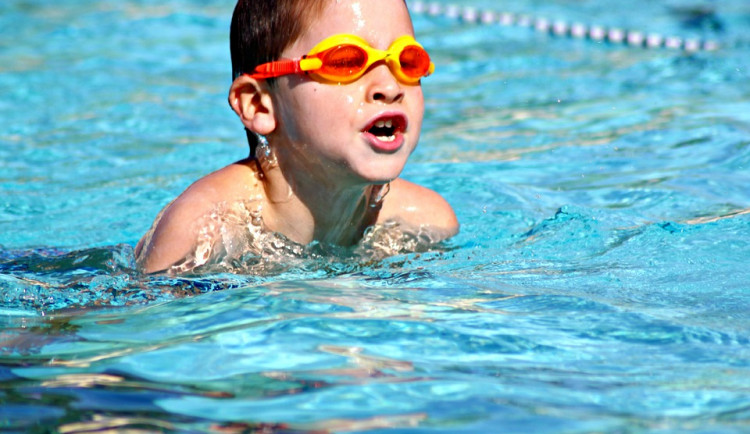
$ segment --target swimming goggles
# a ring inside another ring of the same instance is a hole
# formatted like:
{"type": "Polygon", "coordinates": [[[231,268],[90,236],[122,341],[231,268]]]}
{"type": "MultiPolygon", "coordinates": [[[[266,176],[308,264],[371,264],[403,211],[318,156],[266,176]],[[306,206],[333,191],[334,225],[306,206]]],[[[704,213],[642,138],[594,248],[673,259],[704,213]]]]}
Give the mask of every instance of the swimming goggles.
{"type": "Polygon", "coordinates": [[[363,39],[355,35],[347,34],[338,34],[325,39],[314,47],[310,52],[299,59],[274,61],[259,65],[249,76],[256,79],[264,79],[304,72],[317,81],[336,83],[349,83],[357,80],[376,62],[384,61],[397,79],[404,84],[416,84],[421,78],[431,74],[435,67],[425,49],[411,36],[405,35],[396,39],[386,51],[373,48],[363,39]]]}

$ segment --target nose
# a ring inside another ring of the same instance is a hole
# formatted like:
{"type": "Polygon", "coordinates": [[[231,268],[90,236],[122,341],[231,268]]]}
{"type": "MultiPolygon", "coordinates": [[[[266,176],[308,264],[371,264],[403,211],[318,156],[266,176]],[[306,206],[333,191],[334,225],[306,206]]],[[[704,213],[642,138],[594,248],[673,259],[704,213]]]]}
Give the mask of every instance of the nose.
{"type": "Polygon", "coordinates": [[[368,79],[367,84],[367,96],[368,102],[379,102],[389,104],[401,101],[404,97],[404,90],[401,84],[392,73],[388,65],[384,61],[374,65],[366,74],[368,79]]]}

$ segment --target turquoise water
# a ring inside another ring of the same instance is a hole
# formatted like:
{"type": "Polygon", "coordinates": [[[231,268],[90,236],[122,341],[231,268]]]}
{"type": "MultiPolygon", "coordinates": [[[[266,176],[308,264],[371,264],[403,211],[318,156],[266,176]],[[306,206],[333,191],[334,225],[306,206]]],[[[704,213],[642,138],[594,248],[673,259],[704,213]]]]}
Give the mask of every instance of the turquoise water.
{"type": "Polygon", "coordinates": [[[227,36],[232,2],[126,0],[119,2],[90,1],[4,0],[0,10],[0,430],[80,432],[107,428],[182,431],[306,432],[310,430],[424,432],[740,432],[750,430],[750,48],[750,7],[745,0],[690,3],[707,9],[700,14],[675,1],[593,2],[463,2],[472,5],[565,20],[719,41],[721,50],[689,54],[667,49],[648,50],[547,35],[526,28],[476,25],[443,16],[415,15],[417,33],[439,67],[424,83],[427,111],[422,140],[403,176],[439,191],[454,205],[462,225],[461,234],[442,245],[373,262],[348,250],[312,245],[305,256],[267,275],[232,273],[177,278],[139,275],[134,269],[132,248],[162,206],[198,177],[246,155],[243,132],[224,100],[230,77],[227,36]]]}

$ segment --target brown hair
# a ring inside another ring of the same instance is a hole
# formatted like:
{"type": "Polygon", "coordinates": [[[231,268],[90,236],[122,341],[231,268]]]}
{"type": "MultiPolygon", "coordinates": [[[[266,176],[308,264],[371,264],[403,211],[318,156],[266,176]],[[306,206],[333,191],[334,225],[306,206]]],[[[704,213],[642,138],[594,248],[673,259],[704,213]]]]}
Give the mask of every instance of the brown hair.
{"type": "Polygon", "coordinates": [[[230,45],[233,79],[244,73],[253,71],[257,65],[271,61],[278,60],[283,50],[296,41],[317,16],[322,12],[327,0],[239,0],[234,10],[230,31],[230,45]]]}

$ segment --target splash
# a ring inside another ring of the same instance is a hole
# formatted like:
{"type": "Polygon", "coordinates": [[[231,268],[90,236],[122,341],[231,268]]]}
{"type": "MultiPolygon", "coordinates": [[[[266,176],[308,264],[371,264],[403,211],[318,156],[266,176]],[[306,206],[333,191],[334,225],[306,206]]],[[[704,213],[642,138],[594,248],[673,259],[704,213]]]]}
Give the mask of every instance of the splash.
{"type": "Polygon", "coordinates": [[[399,255],[444,250],[445,246],[436,242],[428,228],[410,229],[395,222],[376,225],[367,229],[360,243],[350,247],[314,242],[308,245],[297,244],[282,235],[264,230],[259,207],[251,201],[222,205],[203,219],[204,226],[199,243],[191,254],[164,273],[145,275],[138,270],[133,246],[126,244],[69,251],[49,248],[30,250],[0,250],[0,285],[3,309],[6,319],[15,324],[14,318],[43,317],[47,314],[163,302],[214,291],[255,286],[271,280],[325,278],[350,273],[368,272],[379,267],[385,259],[399,255]]]}

